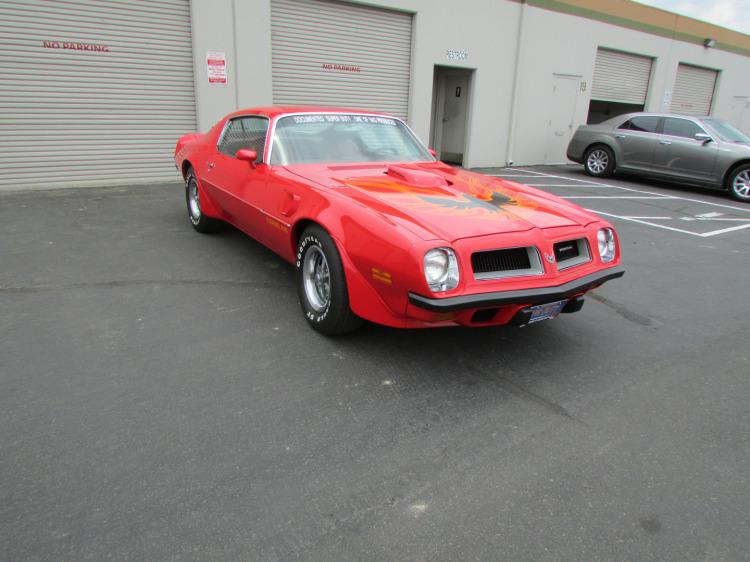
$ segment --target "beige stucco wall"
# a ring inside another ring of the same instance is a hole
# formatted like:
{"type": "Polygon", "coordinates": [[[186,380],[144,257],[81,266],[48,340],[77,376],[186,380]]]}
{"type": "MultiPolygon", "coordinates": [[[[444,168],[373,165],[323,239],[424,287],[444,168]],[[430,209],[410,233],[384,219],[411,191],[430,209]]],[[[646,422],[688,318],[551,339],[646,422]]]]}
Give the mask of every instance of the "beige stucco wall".
{"type": "MultiPolygon", "coordinates": [[[[722,70],[714,99],[714,115],[728,116],[733,96],[750,95],[749,57],[704,47],[588,19],[532,7],[512,0],[469,0],[460,4],[427,0],[384,0],[359,3],[412,12],[414,21],[409,108],[409,124],[425,143],[429,142],[434,65],[474,69],[464,165],[470,167],[505,165],[509,159],[516,164],[537,164],[545,161],[545,144],[550,133],[549,112],[555,110],[550,101],[553,74],[579,75],[587,87],[577,97],[574,126],[586,122],[597,46],[601,46],[656,57],[646,109],[662,112],[665,91],[672,88],[679,61],[722,70]],[[449,48],[468,52],[468,59],[458,63],[447,58],[449,48]],[[514,80],[517,53],[519,65],[518,84],[514,80]],[[520,20],[523,12],[523,30],[519,41],[520,20]]],[[[272,103],[270,0],[191,0],[198,120],[199,129],[204,132],[223,115],[238,108],[272,103]],[[207,82],[205,56],[210,49],[227,52],[228,85],[212,85],[207,82]]]]}

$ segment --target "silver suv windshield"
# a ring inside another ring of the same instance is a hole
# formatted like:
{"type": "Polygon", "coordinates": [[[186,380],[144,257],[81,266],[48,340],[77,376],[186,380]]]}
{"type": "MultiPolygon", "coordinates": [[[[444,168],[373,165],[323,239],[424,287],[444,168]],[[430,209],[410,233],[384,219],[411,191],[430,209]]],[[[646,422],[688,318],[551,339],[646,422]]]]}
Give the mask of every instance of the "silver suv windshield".
{"type": "Polygon", "coordinates": [[[741,143],[750,143],[750,137],[741,132],[728,123],[719,119],[709,118],[701,120],[721,139],[726,142],[741,143]]]}
{"type": "Polygon", "coordinates": [[[283,165],[326,163],[344,163],[398,161],[402,162],[435,161],[430,153],[400,120],[382,116],[347,114],[304,114],[284,116],[276,122],[270,164],[283,165]]]}

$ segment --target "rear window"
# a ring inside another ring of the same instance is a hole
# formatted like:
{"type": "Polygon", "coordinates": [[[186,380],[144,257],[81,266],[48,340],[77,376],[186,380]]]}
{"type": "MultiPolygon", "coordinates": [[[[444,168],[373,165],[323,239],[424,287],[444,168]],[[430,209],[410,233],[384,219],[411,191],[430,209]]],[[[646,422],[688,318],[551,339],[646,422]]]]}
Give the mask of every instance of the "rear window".
{"type": "Polygon", "coordinates": [[[655,133],[657,129],[659,118],[658,116],[638,116],[630,119],[618,127],[618,129],[623,129],[642,132],[655,133]]]}

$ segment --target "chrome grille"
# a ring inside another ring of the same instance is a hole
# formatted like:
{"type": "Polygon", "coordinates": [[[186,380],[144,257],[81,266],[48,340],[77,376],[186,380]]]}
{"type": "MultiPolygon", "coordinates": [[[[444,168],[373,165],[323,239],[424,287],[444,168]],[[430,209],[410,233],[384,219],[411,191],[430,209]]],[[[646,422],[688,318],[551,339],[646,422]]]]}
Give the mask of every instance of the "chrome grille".
{"type": "Polygon", "coordinates": [[[473,253],[471,257],[472,268],[476,279],[491,279],[527,275],[537,275],[543,272],[541,261],[537,250],[533,247],[520,247],[485,251],[473,253]]]}

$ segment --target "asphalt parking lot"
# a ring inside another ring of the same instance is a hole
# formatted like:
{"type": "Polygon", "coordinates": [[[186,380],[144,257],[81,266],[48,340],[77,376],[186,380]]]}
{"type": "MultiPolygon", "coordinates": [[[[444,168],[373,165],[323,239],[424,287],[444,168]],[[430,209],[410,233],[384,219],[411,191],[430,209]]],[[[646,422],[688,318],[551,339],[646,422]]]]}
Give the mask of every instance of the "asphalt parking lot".
{"type": "Polygon", "coordinates": [[[526,327],[405,331],[369,326],[350,336],[330,340],[309,329],[299,309],[291,266],[231,228],[210,237],[193,232],[185,216],[183,191],[178,184],[0,194],[0,560],[741,560],[749,558],[750,492],[750,298],[750,209],[715,192],[619,177],[594,182],[576,166],[494,169],[492,173],[554,192],[611,219],[621,237],[626,275],[596,290],[581,312],[526,327]]]}

